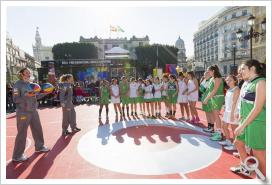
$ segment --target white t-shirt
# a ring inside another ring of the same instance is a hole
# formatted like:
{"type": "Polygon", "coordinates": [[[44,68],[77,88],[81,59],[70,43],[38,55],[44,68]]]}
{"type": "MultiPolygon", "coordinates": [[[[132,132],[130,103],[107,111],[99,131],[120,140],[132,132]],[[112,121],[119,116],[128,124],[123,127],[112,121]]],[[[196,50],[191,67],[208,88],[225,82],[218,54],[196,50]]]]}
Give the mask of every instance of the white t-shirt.
{"type": "Polygon", "coordinates": [[[163,82],[162,85],[163,89],[162,94],[162,96],[167,96],[167,94],[168,82],[163,82]]]}
{"type": "Polygon", "coordinates": [[[130,83],[130,98],[134,98],[138,97],[137,93],[138,87],[139,89],[139,84],[134,82],[130,83]]]}
{"type": "Polygon", "coordinates": [[[153,85],[147,85],[149,86],[145,86],[144,91],[145,89],[144,99],[152,99],[153,97],[152,88],[153,90],[153,85]]]}
{"type": "Polygon", "coordinates": [[[184,80],[180,80],[178,81],[179,89],[179,93],[178,91],[179,95],[184,95],[182,93],[188,88],[187,85],[184,80]]]}
{"type": "Polygon", "coordinates": [[[225,98],[225,112],[231,112],[233,102],[232,102],[234,91],[236,88],[239,88],[237,87],[233,87],[235,88],[229,89],[227,90],[225,98]]]}
{"type": "Polygon", "coordinates": [[[155,98],[161,98],[161,94],[162,96],[161,91],[162,84],[160,83],[158,84],[153,84],[155,90],[154,97],[155,98]]]}
{"type": "Polygon", "coordinates": [[[113,95],[115,96],[119,95],[119,87],[116,83],[116,85],[111,85],[111,90],[113,95]]]}

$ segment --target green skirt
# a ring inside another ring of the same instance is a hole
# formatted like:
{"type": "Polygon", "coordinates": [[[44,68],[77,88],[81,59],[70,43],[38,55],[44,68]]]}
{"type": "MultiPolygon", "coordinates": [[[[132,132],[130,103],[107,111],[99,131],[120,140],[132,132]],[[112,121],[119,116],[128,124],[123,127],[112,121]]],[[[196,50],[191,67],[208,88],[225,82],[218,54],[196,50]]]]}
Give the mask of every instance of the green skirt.
{"type": "Polygon", "coordinates": [[[221,96],[216,95],[218,96],[215,96],[210,99],[211,101],[211,108],[212,110],[216,110],[220,111],[222,108],[224,101],[225,100],[224,95],[219,95],[221,96]]]}
{"type": "Polygon", "coordinates": [[[137,103],[143,103],[144,101],[144,97],[142,96],[138,96],[137,99],[137,103]]]}
{"type": "Polygon", "coordinates": [[[125,105],[130,103],[130,98],[127,96],[123,96],[125,97],[121,97],[121,102],[124,106],[125,105]]]}
{"type": "Polygon", "coordinates": [[[100,103],[99,101],[100,105],[109,104],[110,102],[109,98],[100,98],[100,103]]]}
{"type": "Polygon", "coordinates": [[[162,100],[162,98],[153,98],[153,102],[161,102],[162,100]]]}
{"type": "Polygon", "coordinates": [[[136,98],[130,98],[130,103],[138,103],[138,97],[134,97],[136,98]]]}
{"type": "Polygon", "coordinates": [[[168,103],[172,104],[176,104],[177,102],[177,95],[173,95],[177,92],[175,91],[168,91],[168,95],[167,99],[168,103]]]}

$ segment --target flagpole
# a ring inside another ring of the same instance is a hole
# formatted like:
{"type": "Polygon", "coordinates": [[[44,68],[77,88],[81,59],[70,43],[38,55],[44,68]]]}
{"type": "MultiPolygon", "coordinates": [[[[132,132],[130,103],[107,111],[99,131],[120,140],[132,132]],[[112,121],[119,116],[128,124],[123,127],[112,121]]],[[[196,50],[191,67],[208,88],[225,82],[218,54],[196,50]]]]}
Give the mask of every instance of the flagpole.
{"type": "Polygon", "coordinates": [[[158,70],[158,44],[157,47],[157,56],[156,67],[158,70]]]}

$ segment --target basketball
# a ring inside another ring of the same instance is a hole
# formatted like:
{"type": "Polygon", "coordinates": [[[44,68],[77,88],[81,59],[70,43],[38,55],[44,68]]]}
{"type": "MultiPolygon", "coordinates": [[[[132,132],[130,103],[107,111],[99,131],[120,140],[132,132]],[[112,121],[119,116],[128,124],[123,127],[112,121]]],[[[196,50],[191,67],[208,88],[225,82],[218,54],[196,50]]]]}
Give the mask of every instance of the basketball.
{"type": "Polygon", "coordinates": [[[48,83],[43,83],[45,84],[42,84],[41,88],[41,92],[46,93],[52,93],[53,89],[54,91],[54,86],[52,84],[48,83]]]}
{"type": "Polygon", "coordinates": [[[41,91],[41,88],[38,84],[34,83],[30,83],[29,86],[29,92],[38,93],[41,91]]]}

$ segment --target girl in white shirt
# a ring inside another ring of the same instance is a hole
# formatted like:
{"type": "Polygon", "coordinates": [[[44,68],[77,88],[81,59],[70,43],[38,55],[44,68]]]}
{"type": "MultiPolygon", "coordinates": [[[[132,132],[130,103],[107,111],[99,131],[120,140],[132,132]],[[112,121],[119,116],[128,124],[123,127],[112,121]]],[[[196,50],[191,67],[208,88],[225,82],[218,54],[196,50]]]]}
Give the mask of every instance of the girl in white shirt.
{"type": "Polygon", "coordinates": [[[130,80],[129,90],[130,94],[131,111],[131,115],[132,117],[135,113],[135,116],[137,116],[137,108],[138,92],[139,85],[136,81],[134,77],[133,76],[130,80]]]}
{"type": "Polygon", "coordinates": [[[112,84],[110,88],[111,102],[112,104],[113,102],[115,112],[116,114],[116,119],[118,119],[118,111],[119,109],[121,121],[123,119],[122,117],[122,113],[120,103],[120,91],[119,86],[117,82],[117,79],[115,78],[112,79],[112,84]]]}
{"type": "Polygon", "coordinates": [[[237,79],[234,75],[228,75],[226,79],[226,82],[229,87],[229,88],[227,91],[225,98],[225,106],[223,118],[223,124],[222,126],[226,139],[218,144],[225,145],[227,146],[223,147],[227,150],[234,150],[236,149],[232,142],[231,141],[229,129],[228,128],[230,124],[233,132],[238,126],[238,124],[239,124],[237,119],[235,119],[235,112],[237,101],[239,97],[240,91],[237,85],[238,80],[237,79]]]}
{"type": "Polygon", "coordinates": [[[190,117],[189,111],[188,100],[187,91],[188,93],[188,88],[186,80],[182,72],[179,73],[178,86],[179,84],[178,100],[177,100],[180,105],[181,112],[182,116],[183,117],[179,119],[181,120],[185,120],[189,121],[190,117]],[[184,109],[185,109],[187,116],[186,120],[185,117],[184,109]]]}
{"type": "Polygon", "coordinates": [[[188,85],[188,99],[191,113],[192,117],[191,123],[198,123],[200,121],[197,110],[196,109],[196,103],[198,100],[198,92],[199,86],[196,78],[193,71],[189,71],[191,72],[188,72],[188,80],[189,78],[188,85]]]}
{"type": "Polygon", "coordinates": [[[161,97],[162,83],[161,85],[159,77],[156,77],[154,80],[154,84],[153,84],[155,92],[154,95],[154,102],[155,106],[156,116],[160,117],[161,115],[160,111],[161,109],[161,97]]]}
{"type": "Polygon", "coordinates": [[[154,97],[152,91],[153,87],[152,83],[150,79],[149,79],[147,80],[146,81],[146,85],[144,89],[145,90],[144,99],[145,101],[148,114],[148,117],[151,118],[157,118],[154,115],[154,110],[153,99],[154,97]],[[151,112],[152,116],[150,114],[151,112]]]}

